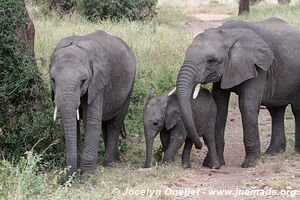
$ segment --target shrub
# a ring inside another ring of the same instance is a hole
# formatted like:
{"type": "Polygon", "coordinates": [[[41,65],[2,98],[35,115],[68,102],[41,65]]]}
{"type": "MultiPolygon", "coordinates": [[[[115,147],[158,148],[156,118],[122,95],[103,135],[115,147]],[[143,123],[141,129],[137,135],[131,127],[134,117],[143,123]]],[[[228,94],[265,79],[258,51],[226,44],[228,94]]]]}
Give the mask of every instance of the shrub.
{"type": "Polygon", "coordinates": [[[260,3],[262,1],[260,0],[249,0],[250,4],[250,5],[254,5],[260,3]]]}
{"type": "Polygon", "coordinates": [[[77,7],[80,14],[86,18],[91,21],[96,21],[109,19],[110,20],[116,21],[120,20],[124,18],[130,20],[130,21],[135,20],[143,20],[147,18],[152,18],[156,13],[156,8],[157,0],[78,0],[78,5],[77,7]]]}
{"type": "Polygon", "coordinates": [[[67,14],[71,13],[75,10],[77,2],[77,0],[34,0],[35,3],[39,5],[46,5],[49,9],[50,10],[54,10],[62,14],[67,14]]]}
{"type": "MultiPolygon", "coordinates": [[[[32,56],[32,50],[19,37],[16,30],[25,25],[27,18],[27,14],[24,1],[6,0],[1,0],[0,5],[0,95],[0,155],[9,160],[17,161],[26,151],[31,149],[41,138],[45,138],[39,145],[37,149],[44,151],[52,142],[61,136],[56,135],[57,126],[54,125],[51,119],[50,109],[51,105],[49,99],[47,90],[42,79],[42,75],[36,66],[32,56]]],[[[51,158],[56,158],[61,157],[61,155],[54,154],[51,158]]]]}

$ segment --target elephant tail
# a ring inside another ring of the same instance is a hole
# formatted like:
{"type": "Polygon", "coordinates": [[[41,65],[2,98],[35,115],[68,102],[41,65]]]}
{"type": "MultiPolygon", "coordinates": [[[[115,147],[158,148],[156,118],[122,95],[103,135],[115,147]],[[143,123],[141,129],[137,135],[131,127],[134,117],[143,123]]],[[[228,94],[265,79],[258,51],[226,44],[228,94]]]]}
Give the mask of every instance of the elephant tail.
{"type": "Polygon", "coordinates": [[[123,121],[121,131],[121,135],[123,139],[126,139],[127,134],[126,131],[124,122],[123,121]]]}

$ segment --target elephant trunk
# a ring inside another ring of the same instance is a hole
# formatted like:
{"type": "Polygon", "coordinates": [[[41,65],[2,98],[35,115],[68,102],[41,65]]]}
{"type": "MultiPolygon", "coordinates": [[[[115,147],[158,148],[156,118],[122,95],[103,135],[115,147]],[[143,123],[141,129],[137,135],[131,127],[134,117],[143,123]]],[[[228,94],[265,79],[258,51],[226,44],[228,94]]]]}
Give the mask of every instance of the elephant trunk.
{"type": "Polygon", "coordinates": [[[191,100],[192,97],[191,97],[195,83],[195,77],[196,71],[194,67],[190,64],[184,63],[184,64],[179,72],[177,79],[176,88],[176,92],[182,115],[184,124],[186,129],[187,129],[188,137],[192,140],[198,150],[202,148],[202,143],[199,138],[196,128],[193,116],[191,100]]]}
{"type": "MultiPolygon", "coordinates": [[[[154,138],[151,134],[150,136],[146,131],[145,135],[146,141],[146,161],[144,167],[146,168],[150,168],[152,163],[152,156],[153,146],[154,138]]],[[[154,133],[153,135],[155,135],[154,133]]]]}
{"type": "Polygon", "coordinates": [[[78,156],[77,141],[77,122],[76,118],[77,116],[77,112],[76,112],[79,105],[78,101],[75,100],[76,96],[77,95],[59,95],[58,98],[55,98],[55,101],[62,118],[64,130],[66,146],[67,161],[68,171],[68,176],[73,175],[73,173],[77,171],[78,156]]]}
{"type": "Polygon", "coordinates": [[[68,167],[70,167],[68,171],[68,175],[73,175],[73,173],[77,171],[77,158],[78,160],[77,153],[77,131],[76,114],[76,110],[71,110],[73,111],[69,111],[63,114],[62,115],[64,127],[65,137],[66,147],[67,159],[67,163],[68,167]]]}

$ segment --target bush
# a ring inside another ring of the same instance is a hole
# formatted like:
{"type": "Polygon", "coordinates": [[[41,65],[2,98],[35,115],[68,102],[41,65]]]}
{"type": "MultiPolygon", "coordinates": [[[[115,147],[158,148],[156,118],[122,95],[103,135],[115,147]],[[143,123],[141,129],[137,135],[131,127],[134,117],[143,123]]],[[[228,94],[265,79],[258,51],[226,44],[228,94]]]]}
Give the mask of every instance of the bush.
{"type": "Polygon", "coordinates": [[[120,20],[124,18],[131,21],[136,20],[143,20],[147,18],[152,18],[156,13],[156,8],[157,0],[78,0],[78,5],[77,7],[80,14],[86,18],[91,21],[96,21],[109,19],[110,20],[116,21],[120,20]]]}
{"type": "MultiPolygon", "coordinates": [[[[51,103],[47,90],[42,79],[42,75],[36,66],[32,56],[32,52],[25,42],[22,41],[18,35],[16,30],[24,26],[27,20],[27,14],[24,1],[4,0],[0,2],[0,57],[0,148],[0,155],[9,160],[17,161],[26,151],[31,149],[41,138],[45,139],[38,145],[37,149],[43,151],[55,140],[62,136],[56,135],[57,126],[53,124],[50,113],[51,103]]],[[[58,158],[62,156],[54,153],[51,158],[58,158]]],[[[64,152],[60,148],[58,152],[64,152]]],[[[51,149],[47,152],[51,153],[51,149]]]]}
{"type": "Polygon", "coordinates": [[[260,0],[249,0],[250,4],[250,5],[254,5],[260,3],[262,1],[260,0]]]}
{"type": "Polygon", "coordinates": [[[77,0],[34,0],[35,3],[39,5],[45,5],[47,6],[49,10],[54,10],[60,13],[61,14],[67,14],[71,13],[75,10],[77,2],[77,0]]]}

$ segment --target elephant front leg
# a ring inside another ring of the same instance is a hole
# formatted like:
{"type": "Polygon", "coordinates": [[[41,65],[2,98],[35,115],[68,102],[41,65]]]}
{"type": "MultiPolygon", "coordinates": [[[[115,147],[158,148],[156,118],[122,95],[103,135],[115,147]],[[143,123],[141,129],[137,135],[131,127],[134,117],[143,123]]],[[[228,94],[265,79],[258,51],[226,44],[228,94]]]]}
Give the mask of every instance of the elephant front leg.
{"type": "Polygon", "coordinates": [[[170,137],[168,147],[164,155],[163,162],[166,164],[170,164],[174,162],[176,154],[184,142],[187,134],[184,127],[183,122],[178,122],[178,124],[170,130],[170,137]]]}
{"type": "Polygon", "coordinates": [[[215,135],[215,125],[216,121],[214,120],[217,119],[213,117],[208,121],[208,125],[203,136],[204,141],[208,148],[208,152],[203,162],[203,166],[206,166],[212,168],[219,169],[220,167],[220,163],[217,155],[215,139],[214,133],[215,135]]]}
{"type": "Polygon", "coordinates": [[[193,143],[188,137],[185,141],[184,150],[183,148],[182,157],[182,165],[184,169],[191,168],[190,157],[191,152],[193,144],[193,143]]]}
{"type": "Polygon", "coordinates": [[[241,89],[241,93],[239,95],[239,106],[241,114],[243,127],[243,133],[244,131],[243,139],[245,147],[246,157],[242,164],[242,167],[246,168],[255,166],[258,159],[260,159],[261,155],[260,142],[258,124],[258,118],[259,110],[261,103],[262,96],[264,91],[264,84],[254,79],[253,81],[249,81],[245,83],[241,89]]]}
{"type": "Polygon", "coordinates": [[[85,130],[84,145],[83,150],[81,156],[81,164],[80,164],[82,172],[85,174],[95,174],[97,166],[98,157],[99,143],[100,135],[100,131],[102,123],[102,103],[100,103],[101,98],[99,97],[98,99],[93,101],[90,105],[87,106],[87,108],[84,119],[84,126],[85,130]]]}
{"type": "Polygon", "coordinates": [[[170,139],[170,132],[164,128],[160,133],[160,139],[162,144],[163,150],[163,152],[167,152],[165,151],[167,150],[170,139]]]}
{"type": "Polygon", "coordinates": [[[216,149],[220,165],[225,165],[224,154],[224,150],[225,144],[224,135],[227,117],[228,112],[228,108],[230,93],[229,91],[223,90],[220,88],[220,84],[219,82],[213,84],[213,88],[212,93],[214,97],[215,103],[216,103],[218,112],[217,113],[217,118],[215,126],[215,137],[216,149]]]}

